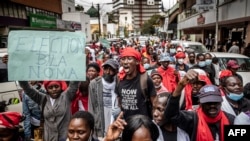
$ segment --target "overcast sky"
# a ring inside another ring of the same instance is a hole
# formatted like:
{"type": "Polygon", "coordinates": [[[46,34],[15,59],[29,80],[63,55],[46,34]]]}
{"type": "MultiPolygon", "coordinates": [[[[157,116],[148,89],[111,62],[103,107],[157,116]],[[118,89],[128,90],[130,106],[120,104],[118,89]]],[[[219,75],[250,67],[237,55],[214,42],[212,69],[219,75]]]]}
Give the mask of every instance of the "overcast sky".
{"type": "MultiPolygon", "coordinates": [[[[83,6],[85,10],[83,11],[87,11],[91,6],[93,1],[93,4],[98,4],[99,2],[100,4],[100,5],[101,10],[104,11],[108,12],[112,10],[112,5],[108,5],[110,6],[103,4],[101,4],[101,3],[112,3],[112,0],[75,0],[75,3],[78,4],[82,5],[83,6]]],[[[167,5],[168,1],[167,3],[168,0],[164,0],[163,1],[165,9],[166,7],[167,9],[167,5]]],[[[174,0],[169,0],[170,1],[176,1],[174,0]]]]}

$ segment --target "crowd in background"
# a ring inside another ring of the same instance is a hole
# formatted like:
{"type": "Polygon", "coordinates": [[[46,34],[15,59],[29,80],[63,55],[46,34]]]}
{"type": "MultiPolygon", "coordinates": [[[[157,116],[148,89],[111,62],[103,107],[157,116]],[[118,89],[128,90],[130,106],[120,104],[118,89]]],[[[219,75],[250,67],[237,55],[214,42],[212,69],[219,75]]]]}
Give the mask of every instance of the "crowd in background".
{"type": "MultiPolygon", "coordinates": [[[[223,125],[236,124],[250,124],[250,83],[248,82],[243,87],[243,79],[237,72],[239,65],[235,60],[228,60],[226,70],[221,70],[218,62],[218,58],[214,57],[209,53],[196,53],[193,51],[187,51],[184,47],[171,44],[171,41],[163,40],[149,40],[142,45],[138,39],[133,39],[129,41],[120,40],[111,44],[111,48],[108,48],[99,43],[94,42],[85,48],[87,66],[86,70],[86,81],[79,82],[53,81],[19,81],[23,91],[22,99],[23,105],[23,114],[12,112],[6,112],[3,107],[0,116],[0,138],[13,141],[30,140],[38,138],[34,131],[40,127],[42,122],[44,127],[43,140],[48,141],[62,141],[71,140],[94,141],[98,140],[113,141],[118,139],[124,141],[134,141],[147,139],[153,141],[163,141],[167,140],[176,141],[199,141],[224,140],[223,125]],[[19,131],[19,123],[23,121],[24,127],[23,136],[19,131]]],[[[236,43],[233,42],[231,47],[223,52],[240,53],[236,43]]],[[[250,56],[250,44],[249,43],[243,53],[250,56]]],[[[3,62],[8,63],[8,56],[4,56],[3,62]]],[[[221,47],[217,51],[224,51],[221,47]]]]}

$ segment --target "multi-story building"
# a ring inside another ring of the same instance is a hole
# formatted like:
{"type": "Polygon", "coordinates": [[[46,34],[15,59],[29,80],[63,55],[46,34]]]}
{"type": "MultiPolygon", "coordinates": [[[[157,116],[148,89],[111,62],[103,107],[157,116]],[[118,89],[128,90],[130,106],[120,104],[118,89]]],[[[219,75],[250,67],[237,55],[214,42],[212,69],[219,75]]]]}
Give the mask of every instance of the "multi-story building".
{"type": "Polygon", "coordinates": [[[71,12],[75,12],[75,0],[61,0],[62,2],[62,12],[65,13],[71,12]]]}
{"type": "Polygon", "coordinates": [[[117,20],[119,24],[119,26],[132,26],[134,30],[138,29],[142,26],[145,21],[149,20],[152,15],[160,13],[161,1],[162,0],[113,0],[113,9],[117,18],[117,20]],[[148,4],[148,1],[152,1],[155,3],[153,4],[148,4]]]}
{"type": "Polygon", "coordinates": [[[202,39],[204,44],[206,38],[213,38],[217,41],[221,41],[224,45],[228,41],[238,41],[241,45],[243,42],[248,43],[250,42],[250,0],[218,0],[218,13],[215,7],[206,7],[196,4],[196,0],[179,0],[180,5],[179,10],[180,12],[178,18],[178,26],[179,36],[186,34],[192,35],[194,40],[202,39]],[[199,11],[199,7],[204,9],[205,8],[209,8],[204,11],[199,11]],[[217,39],[216,36],[216,23],[218,24],[217,39]],[[217,23],[216,20],[216,13],[218,18],[217,23]]]}

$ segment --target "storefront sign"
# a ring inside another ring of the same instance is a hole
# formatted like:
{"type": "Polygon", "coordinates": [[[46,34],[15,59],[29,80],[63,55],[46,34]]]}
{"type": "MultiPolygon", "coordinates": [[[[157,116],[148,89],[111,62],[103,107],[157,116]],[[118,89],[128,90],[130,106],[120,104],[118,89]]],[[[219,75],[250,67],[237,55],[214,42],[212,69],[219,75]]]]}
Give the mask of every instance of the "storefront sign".
{"type": "Polygon", "coordinates": [[[82,28],[81,27],[81,23],[75,22],[71,22],[71,25],[72,29],[77,30],[81,30],[82,28]]]}
{"type": "Polygon", "coordinates": [[[48,16],[36,14],[29,14],[30,22],[30,26],[33,27],[48,28],[56,28],[56,19],[57,18],[48,16]]]}
{"type": "Polygon", "coordinates": [[[197,19],[197,24],[200,25],[205,23],[205,16],[204,18],[202,14],[200,14],[200,15],[197,19]]]}
{"type": "Polygon", "coordinates": [[[215,9],[215,4],[216,0],[196,0],[196,10],[199,11],[204,11],[211,10],[215,9]]]}
{"type": "Polygon", "coordinates": [[[73,30],[73,28],[71,26],[71,21],[66,21],[59,19],[57,19],[57,28],[62,29],[66,29],[73,30]]]}

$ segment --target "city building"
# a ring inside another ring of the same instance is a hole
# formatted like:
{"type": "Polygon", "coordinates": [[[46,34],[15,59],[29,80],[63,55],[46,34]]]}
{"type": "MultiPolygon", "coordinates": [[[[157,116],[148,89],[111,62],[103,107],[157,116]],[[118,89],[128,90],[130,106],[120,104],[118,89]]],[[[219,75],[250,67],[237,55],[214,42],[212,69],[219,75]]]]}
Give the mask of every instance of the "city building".
{"type": "Polygon", "coordinates": [[[61,0],[62,2],[62,13],[75,12],[75,0],[61,0]]]}
{"type": "Polygon", "coordinates": [[[92,40],[91,33],[90,21],[90,17],[87,13],[86,15],[83,11],[79,12],[81,11],[77,11],[75,12],[63,13],[62,18],[63,20],[68,21],[71,23],[71,26],[75,31],[84,33],[86,37],[86,42],[90,42],[92,40]]]}
{"type": "Polygon", "coordinates": [[[180,12],[178,16],[178,23],[177,27],[179,32],[178,33],[178,38],[185,34],[188,35],[193,36],[192,39],[197,41],[202,38],[202,41],[205,45],[205,39],[209,38],[214,39],[214,44],[219,41],[223,44],[225,44],[229,41],[237,41],[241,47],[243,44],[243,42],[248,43],[250,42],[250,4],[249,0],[218,0],[218,12],[216,12],[216,0],[209,2],[213,2],[212,6],[208,4],[202,3],[196,4],[197,0],[179,0],[180,7],[179,10],[180,12]],[[217,38],[216,37],[216,23],[218,23],[218,27],[217,38]],[[218,22],[216,22],[216,13],[218,16],[218,22]]]}
{"type": "Polygon", "coordinates": [[[152,15],[159,14],[160,12],[161,4],[161,0],[113,0],[113,10],[115,14],[118,24],[119,22],[119,27],[130,26],[132,26],[132,29],[136,31],[138,31],[145,21],[149,20],[152,15]]]}

